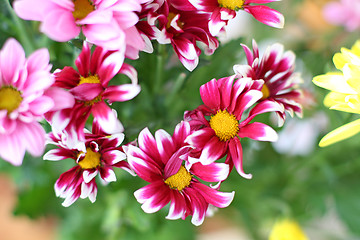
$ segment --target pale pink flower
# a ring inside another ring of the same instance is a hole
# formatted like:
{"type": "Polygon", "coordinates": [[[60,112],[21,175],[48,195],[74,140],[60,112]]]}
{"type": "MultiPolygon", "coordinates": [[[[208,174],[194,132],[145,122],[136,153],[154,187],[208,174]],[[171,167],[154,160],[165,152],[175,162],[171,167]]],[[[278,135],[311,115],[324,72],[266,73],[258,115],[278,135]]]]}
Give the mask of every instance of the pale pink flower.
{"type": "Polygon", "coordinates": [[[148,1],[146,0],[133,0],[129,1],[121,0],[60,0],[16,0],[14,3],[14,9],[18,16],[26,20],[33,20],[42,22],[39,29],[52,39],[56,41],[63,42],[68,41],[78,36],[81,31],[84,34],[88,41],[95,44],[110,50],[121,50],[125,53],[125,46],[127,51],[126,55],[131,58],[136,58],[139,50],[144,49],[144,42],[135,26],[139,19],[136,13],[141,10],[141,3],[148,1]]]}
{"type": "Polygon", "coordinates": [[[201,225],[206,215],[210,210],[214,206],[221,208],[227,207],[231,202],[234,196],[234,192],[227,193],[218,191],[217,189],[208,186],[202,181],[211,182],[218,182],[226,179],[229,172],[229,165],[222,163],[213,163],[205,166],[200,163],[191,164],[187,159],[191,154],[192,148],[184,142],[186,138],[191,132],[188,122],[182,122],[176,126],[173,137],[163,130],[157,130],[154,137],[146,127],[140,132],[138,140],[139,147],[130,145],[124,149],[127,155],[129,164],[139,177],[150,183],[148,185],[136,191],[134,194],[138,202],[142,204],[142,209],[147,213],[153,213],[158,211],[170,202],[170,208],[166,219],[184,219],[189,215],[193,216],[191,222],[195,225],[201,225]]]}
{"type": "Polygon", "coordinates": [[[53,76],[50,74],[51,65],[49,65],[49,54],[47,49],[40,49],[31,54],[27,60],[25,57],[25,53],[21,45],[14,39],[10,39],[6,41],[0,53],[0,157],[14,165],[21,165],[26,150],[33,156],[39,156],[43,153],[45,145],[45,132],[38,121],[43,120],[44,114],[50,111],[55,111],[64,108],[70,107],[74,104],[74,100],[71,94],[61,89],[55,87],[51,87],[54,82],[53,76]]]}
{"type": "Polygon", "coordinates": [[[360,0],[341,0],[335,1],[329,3],[324,6],[323,11],[324,16],[327,21],[335,25],[340,25],[345,27],[347,31],[353,32],[351,31],[359,30],[360,26],[360,0]]]}

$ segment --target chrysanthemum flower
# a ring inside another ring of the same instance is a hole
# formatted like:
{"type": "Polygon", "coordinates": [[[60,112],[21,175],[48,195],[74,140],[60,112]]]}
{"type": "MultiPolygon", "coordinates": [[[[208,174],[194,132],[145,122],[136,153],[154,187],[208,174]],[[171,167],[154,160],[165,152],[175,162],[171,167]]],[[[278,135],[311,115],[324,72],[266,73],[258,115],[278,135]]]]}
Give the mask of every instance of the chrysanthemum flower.
{"type": "Polygon", "coordinates": [[[344,26],[346,30],[351,32],[360,29],[360,1],[356,0],[342,0],[338,1],[333,1],[326,4],[323,9],[324,16],[327,21],[335,25],[339,25],[344,26]]]}
{"type": "Polygon", "coordinates": [[[42,22],[40,27],[41,31],[54,40],[62,42],[68,41],[78,36],[81,30],[89,42],[110,50],[117,50],[121,49],[125,51],[125,46],[129,47],[129,51],[128,55],[134,57],[133,48],[138,50],[144,48],[144,42],[134,26],[139,20],[136,12],[141,10],[141,3],[148,1],[142,0],[122,1],[118,0],[114,1],[100,0],[66,0],[60,1],[38,0],[16,0],[14,3],[14,9],[18,16],[26,20],[33,20],[42,22]]]}
{"type": "MultiPolygon", "coordinates": [[[[358,40],[351,49],[341,48],[341,53],[336,53],[333,58],[333,61],[337,69],[341,70],[343,72],[332,72],[314,77],[313,83],[321,87],[332,91],[324,98],[324,105],[331,109],[353,113],[360,114],[360,40],[358,40]]],[[[360,119],[344,125],[334,130],[323,137],[318,146],[324,147],[348,138],[360,132],[360,119]]]]}
{"type": "Polygon", "coordinates": [[[150,11],[148,15],[148,22],[154,32],[154,37],[160,44],[167,44],[171,43],[175,52],[183,65],[191,72],[198,64],[200,55],[202,51],[197,45],[198,41],[204,44],[206,54],[212,54],[219,45],[218,40],[210,34],[208,27],[208,20],[210,16],[208,13],[201,13],[195,9],[192,11],[182,11],[176,8],[177,6],[172,5],[173,0],[163,3],[159,9],[153,9],[157,11],[150,11]]]}
{"type": "Polygon", "coordinates": [[[267,25],[278,28],[283,28],[284,24],[284,19],[283,15],[279,12],[266,6],[262,5],[252,5],[253,3],[258,4],[263,4],[273,2],[277,0],[188,0],[197,10],[212,13],[211,18],[209,22],[209,26],[210,32],[215,37],[219,32],[227,23],[227,22],[235,17],[237,11],[241,9],[251,14],[257,20],[267,25]]]}
{"type": "Polygon", "coordinates": [[[91,202],[95,202],[97,193],[97,186],[95,178],[98,174],[105,183],[116,181],[116,177],[113,168],[121,168],[132,174],[134,174],[125,160],[126,156],[120,147],[124,137],[123,133],[108,135],[101,130],[96,123],[93,126],[93,133],[85,132],[85,141],[79,141],[73,138],[65,131],[58,134],[50,133],[48,144],[52,144],[60,147],[49,151],[43,156],[44,160],[56,161],[68,159],[73,159],[76,166],[60,175],[59,179],[55,182],[55,192],[58,197],[65,199],[62,205],[67,207],[74,203],[79,198],[89,198],[91,202]]]}
{"type": "Polygon", "coordinates": [[[300,117],[302,116],[302,107],[300,103],[301,101],[302,92],[299,88],[299,84],[303,81],[298,73],[294,73],[295,65],[295,54],[291,51],[284,51],[284,46],[278,43],[269,46],[263,55],[263,56],[260,60],[259,51],[256,43],[253,39],[253,52],[245,45],[241,44],[245,52],[247,59],[247,65],[235,65],[234,68],[235,73],[243,77],[249,77],[255,80],[261,79],[265,82],[261,90],[263,93],[262,99],[265,99],[278,102],[279,104],[283,106],[283,111],[277,112],[280,127],[284,123],[287,111],[292,117],[295,114],[300,117]]]}
{"type": "Polygon", "coordinates": [[[0,52],[0,157],[14,165],[21,165],[26,150],[34,156],[39,156],[43,153],[45,145],[45,131],[38,122],[44,118],[44,114],[50,111],[58,110],[63,108],[70,107],[74,104],[74,100],[70,93],[58,88],[51,87],[54,81],[53,77],[50,72],[51,68],[49,64],[49,54],[47,49],[40,49],[31,54],[27,60],[25,57],[25,53],[21,45],[14,39],[9,39],[5,43],[0,52]]]}
{"type": "Polygon", "coordinates": [[[67,89],[74,95],[76,102],[73,108],[62,110],[46,117],[51,122],[54,131],[60,131],[67,127],[69,133],[73,133],[73,128],[81,140],[83,137],[83,130],[86,122],[90,114],[94,115],[94,119],[106,133],[112,134],[123,130],[122,126],[115,113],[103,100],[107,100],[110,104],[117,101],[126,101],[131,99],[137,95],[140,91],[140,87],[137,82],[137,72],[132,66],[123,63],[123,57],[121,53],[117,51],[107,51],[100,47],[95,48],[92,54],[88,43],[84,42],[83,49],[79,56],[75,61],[78,71],[69,66],[63,69],[55,72],[55,86],[67,89]],[[131,80],[131,84],[113,85],[109,86],[109,81],[119,73],[126,74],[131,80]]]}
{"type": "Polygon", "coordinates": [[[189,121],[195,131],[186,140],[201,153],[198,159],[201,163],[206,165],[218,160],[226,155],[226,163],[230,164],[231,168],[234,166],[240,175],[246,178],[252,178],[251,174],[247,174],[243,171],[241,138],[247,137],[259,141],[277,141],[277,133],[270,127],[265,124],[258,122],[249,123],[256,115],[267,112],[279,111],[281,107],[277,102],[265,100],[259,103],[251,109],[246,119],[244,113],[254,105],[263,95],[260,90],[263,83],[263,80],[254,81],[249,78],[240,78],[235,81],[235,75],[218,80],[213,79],[200,87],[200,94],[204,105],[200,105],[197,109],[189,112],[185,112],[185,119],[189,121]]]}
{"type": "Polygon", "coordinates": [[[286,219],[278,222],[274,225],[271,231],[269,238],[269,240],[308,240],[307,236],[305,234],[301,228],[296,222],[289,220],[286,219]]]}
{"type": "Polygon", "coordinates": [[[146,127],[140,132],[138,140],[139,147],[129,145],[125,151],[127,155],[129,164],[139,177],[150,183],[150,184],[136,191],[134,194],[138,202],[142,204],[142,209],[147,213],[152,213],[156,212],[165,206],[170,202],[170,208],[166,219],[185,219],[187,216],[192,215],[192,223],[199,226],[203,221],[209,207],[214,206],[221,208],[227,207],[231,202],[235,192],[228,193],[220,192],[200,182],[197,178],[207,182],[217,182],[225,180],[229,171],[228,165],[221,163],[215,163],[205,166],[199,163],[191,164],[187,161],[193,149],[184,142],[185,138],[190,134],[190,127],[188,122],[181,122],[176,128],[172,137],[162,129],[155,132],[155,139],[146,127]]]}

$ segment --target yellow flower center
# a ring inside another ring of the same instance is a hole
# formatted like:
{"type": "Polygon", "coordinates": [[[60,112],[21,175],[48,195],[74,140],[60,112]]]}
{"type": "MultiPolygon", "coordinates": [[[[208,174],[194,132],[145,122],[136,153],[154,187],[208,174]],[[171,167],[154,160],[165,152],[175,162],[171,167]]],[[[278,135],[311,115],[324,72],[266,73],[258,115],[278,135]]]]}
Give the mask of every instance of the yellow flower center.
{"type": "Polygon", "coordinates": [[[78,84],[79,85],[86,83],[90,83],[95,84],[97,83],[100,84],[100,81],[97,75],[93,75],[86,77],[82,77],[81,75],[80,80],[78,84]]]}
{"type": "Polygon", "coordinates": [[[227,8],[233,10],[237,10],[241,9],[244,3],[244,0],[218,0],[219,5],[222,7],[227,8]]]}
{"type": "Polygon", "coordinates": [[[265,83],[264,84],[261,90],[262,94],[263,92],[263,97],[261,98],[262,100],[266,99],[270,96],[270,92],[269,89],[265,83]]]}
{"type": "MultiPolygon", "coordinates": [[[[169,12],[167,19],[168,19],[167,25],[166,27],[168,30],[171,26],[172,28],[171,24],[172,20],[178,15],[172,12],[169,12]]],[[[184,25],[184,23],[179,20],[178,19],[177,23],[180,28],[182,28],[184,25]]]]}
{"type": "Polygon", "coordinates": [[[88,147],[86,150],[86,153],[84,158],[78,162],[79,166],[83,169],[92,169],[97,167],[100,165],[100,161],[101,155],[99,152],[93,152],[91,148],[88,147]]]}
{"type": "MultiPolygon", "coordinates": [[[[86,83],[95,84],[100,84],[100,80],[97,75],[90,75],[92,76],[84,77],[80,77],[80,80],[78,84],[79,85],[86,83]]],[[[90,106],[94,104],[95,103],[102,101],[102,97],[101,94],[99,95],[90,101],[85,102],[86,107],[87,106],[90,106]]]]}
{"type": "Polygon", "coordinates": [[[216,136],[222,141],[226,141],[234,137],[238,134],[239,129],[238,125],[238,121],[234,115],[227,112],[227,110],[223,110],[223,111],[219,110],[214,116],[211,116],[209,123],[211,128],[215,131],[216,136]]]}
{"type": "Polygon", "coordinates": [[[84,18],[90,13],[95,10],[95,6],[94,6],[92,1],[90,0],[73,0],[74,4],[74,11],[72,12],[73,16],[76,20],[80,20],[84,18]]]}
{"type": "Polygon", "coordinates": [[[21,92],[14,88],[10,86],[2,86],[4,87],[0,88],[0,110],[7,110],[8,114],[9,114],[20,106],[20,102],[21,103],[23,99],[21,95],[21,92]]]}
{"type": "Polygon", "coordinates": [[[283,221],[276,223],[273,228],[270,234],[269,239],[270,240],[308,240],[307,236],[305,234],[297,223],[289,220],[283,220],[283,221]]]}
{"type": "Polygon", "coordinates": [[[165,182],[169,187],[173,189],[178,189],[176,190],[180,191],[189,186],[192,178],[191,174],[188,172],[184,166],[181,166],[178,172],[175,174],[166,179],[165,182]]]}

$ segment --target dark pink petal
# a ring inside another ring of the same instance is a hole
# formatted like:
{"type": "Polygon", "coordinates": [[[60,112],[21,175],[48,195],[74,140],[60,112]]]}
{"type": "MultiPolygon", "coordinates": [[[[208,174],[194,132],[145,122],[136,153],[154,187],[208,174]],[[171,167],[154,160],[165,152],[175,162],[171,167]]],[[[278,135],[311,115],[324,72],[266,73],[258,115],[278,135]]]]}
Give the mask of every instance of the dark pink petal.
{"type": "Polygon", "coordinates": [[[263,95],[261,91],[255,90],[249,90],[249,91],[240,96],[238,100],[237,105],[235,109],[234,114],[235,115],[237,119],[241,119],[241,117],[244,111],[246,110],[256,103],[263,95]]]}
{"type": "Polygon", "coordinates": [[[109,84],[108,83],[119,71],[120,70],[124,60],[124,53],[119,51],[115,51],[110,54],[104,59],[103,60],[97,71],[97,73],[102,82],[102,86],[105,87],[109,84]]]}
{"type": "Polygon", "coordinates": [[[220,141],[217,136],[213,136],[205,145],[203,149],[201,150],[201,154],[199,160],[202,164],[206,165],[218,160],[223,157],[226,152],[227,148],[227,146],[226,142],[220,141]]]}
{"type": "Polygon", "coordinates": [[[185,141],[191,145],[192,146],[196,148],[202,149],[215,135],[216,137],[214,130],[209,127],[207,127],[193,132],[192,134],[187,137],[185,141]]]}
{"type": "Polygon", "coordinates": [[[66,67],[63,68],[63,70],[57,71],[54,73],[55,77],[55,82],[53,86],[67,89],[71,89],[76,86],[77,86],[80,80],[80,76],[78,72],[74,69],[71,67],[66,66],[66,67]]]}
{"type": "Polygon", "coordinates": [[[74,95],[75,99],[82,101],[90,101],[100,95],[103,90],[103,86],[102,88],[101,84],[95,83],[83,83],[71,89],[70,92],[71,93],[74,95]]]}
{"type": "Polygon", "coordinates": [[[233,140],[229,142],[229,153],[228,155],[229,159],[226,160],[230,160],[232,165],[236,167],[235,168],[239,174],[241,176],[247,179],[251,179],[252,177],[252,175],[250,174],[246,174],[243,169],[243,152],[241,144],[239,139],[238,138],[234,138],[233,140]]]}
{"type": "Polygon", "coordinates": [[[184,198],[181,193],[180,193],[176,190],[170,190],[170,206],[168,216],[167,214],[166,219],[172,219],[170,220],[178,219],[184,216],[186,209],[186,203],[184,198]]]}
{"type": "Polygon", "coordinates": [[[134,192],[134,194],[138,202],[142,204],[141,208],[147,213],[153,213],[158,211],[162,208],[169,203],[170,199],[170,193],[169,195],[170,190],[168,186],[162,181],[156,181],[134,192]]]}
{"type": "Polygon", "coordinates": [[[103,131],[109,134],[123,132],[123,128],[120,122],[117,117],[115,110],[114,111],[103,102],[101,102],[103,101],[96,103],[92,106],[92,110],[91,110],[94,117],[94,121],[96,121],[101,127],[103,131]]]}
{"type": "Polygon", "coordinates": [[[206,106],[216,111],[220,109],[220,95],[218,87],[216,81],[216,79],[213,79],[208,82],[200,87],[200,93],[202,100],[206,106]]]}
{"type": "Polygon", "coordinates": [[[84,41],[83,43],[83,47],[79,55],[75,61],[75,65],[76,65],[80,75],[84,77],[87,77],[92,74],[95,74],[95,72],[93,73],[90,72],[91,51],[89,44],[87,41],[84,41]]]}
{"type": "Polygon", "coordinates": [[[208,203],[220,208],[224,208],[230,205],[234,197],[235,191],[228,193],[218,191],[203,184],[194,182],[191,186],[200,193],[208,203]]]}
{"type": "Polygon", "coordinates": [[[143,152],[138,148],[134,146],[130,145],[129,145],[126,151],[127,156],[127,160],[131,167],[139,177],[148,182],[152,182],[157,181],[163,179],[162,172],[159,166],[143,152]]]}
{"type": "Polygon", "coordinates": [[[229,173],[229,165],[228,165],[224,163],[213,163],[206,165],[204,165],[200,163],[196,163],[192,165],[190,170],[192,174],[204,181],[209,182],[216,182],[223,181],[228,177],[229,173]]]}
{"type": "Polygon", "coordinates": [[[284,16],[279,12],[266,6],[262,5],[256,5],[252,6],[245,6],[244,10],[254,16],[254,18],[263,23],[272,27],[281,28],[283,28],[284,24],[284,16]]]}
{"type": "Polygon", "coordinates": [[[155,132],[155,138],[157,146],[160,156],[160,160],[165,164],[170,159],[172,155],[175,151],[175,147],[171,136],[164,130],[160,129],[155,132]]]}
{"type": "Polygon", "coordinates": [[[202,224],[204,220],[209,204],[204,198],[198,191],[190,187],[183,189],[184,194],[187,198],[188,204],[188,208],[186,216],[187,215],[192,215],[192,217],[191,222],[196,226],[198,226],[202,224]],[[189,213],[188,211],[189,209],[190,211],[189,213]]]}
{"type": "Polygon", "coordinates": [[[194,43],[189,40],[185,38],[175,38],[177,39],[173,39],[173,43],[180,55],[181,55],[185,58],[191,60],[197,59],[198,57],[197,53],[194,46],[194,43]]]}
{"type": "Polygon", "coordinates": [[[187,160],[187,155],[191,149],[191,147],[189,146],[184,146],[176,151],[166,163],[165,167],[163,171],[164,173],[164,178],[166,179],[171,176],[177,173],[179,170],[184,160],[187,160]],[[184,157],[185,154],[185,159],[184,157]]]}
{"type": "Polygon", "coordinates": [[[138,140],[139,148],[143,151],[152,159],[157,160],[160,162],[160,156],[155,139],[151,133],[150,132],[148,128],[144,128],[140,133],[138,137],[138,140]]]}
{"type": "Polygon", "coordinates": [[[214,9],[216,10],[212,12],[211,18],[209,22],[209,30],[212,36],[217,36],[222,28],[227,25],[227,21],[222,20],[221,17],[221,12],[219,7],[218,9],[214,9]]]}
{"type": "Polygon", "coordinates": [[[112,182],[116,181],[116,176],[112,168],[113,167],[102,166],[99,170],[101,178],[106,182],[112,182]]]}
{"type": "MultiPolygon", "coordinates": [[[[121,161],[126,159],[126,154],[124,152],[117,150],[110,150],[103,153],[102,154],[102,158],[105,163],[109,165],[113,165],[121,161]]],[[[103,148],[103,145],[102,146],[103,148]]]]}
{"type": "Polygon", "coordinates": [[[273,142],[277,141],[278,137],[276,131],[269,126],[263,123],[255,122],[254,122],[240,128],[238,134],[240,138],[248,137],[249,138],[260,141],[269,141],[273,142]]]}
{"type": "Polygon", "coordinates": [[[240,127],[245,125],[249,123],[256,115],[268,112],[284,112],[284,109],[282,105],[274,101],[268,100],[264,100],[266,101],[262,101],[259,103],[252,109],[251,110],[248,116],[244,121],[240,123],[240,127]]]}
{"type": "Polygon", "coordinates": [[[221,98],[220,102],[221,104],[220,108],[222,109],[226,109],[230,106],[231,100],[232,95],[231,97],[232,88],[235,77],[235,75],[228,77],[221,79],[220,79],[217,81],[221,98]],[[218,83],[222,82],[221,85],[218,83]]]}
{"type": "Polygon", "coordinates": [[[60,160],[69,159],[67,158],[74,159],[75,156],[76,157],[73,151],[68,149],[60,148],[58,149],[52,149],[47,152],[43,157],[44,160],[56,161],[60,160]]]}
{"type": "Polygon", "coordinates": [[[102,96],[103,96],[104,99],[108,99],[108,101],[110,104],[114,102],[121,102],[130,100],[139,94],[139,93],[141,89],[139,85],[129,84],[122,84],[124,85],[111,86],[107,87],[102,96]]]}
{"type": "Polygon", "coordinates": [[[98,173],[98,170],[96,169],[84,169],[83,172],[83,179],[85,183],[89,183],[90,182],[95,178],[98,173]]]}
{"type": "Polygon", "coordinates": [[[188,0],[197,10],[201,11],[210,12],[214,11],[214,9],[219,7],[218,1],[216,0],[188,0]]]}
{"type": "Polygon", "coordinates": [[[189,136],[191,131],[189,122],[185,121],[181,121],[180,123],[176,125],[172,138],[175,146],[173,146],[177,149],[181,147],[185,144],[185,139],[189,136]]]}

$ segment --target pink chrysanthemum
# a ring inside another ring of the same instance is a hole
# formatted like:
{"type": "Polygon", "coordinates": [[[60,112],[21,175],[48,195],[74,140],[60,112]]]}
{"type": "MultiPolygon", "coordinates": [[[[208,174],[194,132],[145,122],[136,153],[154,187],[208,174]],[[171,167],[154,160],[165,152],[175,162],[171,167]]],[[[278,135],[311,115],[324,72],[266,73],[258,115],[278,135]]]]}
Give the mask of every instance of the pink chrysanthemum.
{"type": "Polygon", "coordinates": [[[200,87],[200,94],[204,104],[194,110],[189,112],[185,112],[185,120],[188,120],[195,131],[185,140],[198,151],[200,151],[198,161],[206,165],[214,162],[227,155],[226,161],[230,166],[230,170],[234,166],[240,175],[246,178],[252,178],[251,174],[244,174],[242,160],[242,148],[240,139],[246,137],[260,141],[277,141],[277,134],[271,127],[259,122],[250,122],[256,115],[267,112],[279,111],[282,107],[274,101],[263,101],[251,109],[247,117],[243,116],[245,111],[247,110],[260,100],[263,94],[260,90],[263,83],[262,80],[255,81],[248,78],[240,78],[235,81],[235,75],[218,80],[213,79],[200,87]]]}
{"type": "Polygon", "coordinates": [[[283,28],[284,24],[284,19],[283,15],[279,12],[273,9],[263,5],[251,5],[254,4],[263,4],[273,2],[278,0],[185,0],[192,4],[197,10],[212,13],[211,18],[209,22],[209,26],[210,32],[215,37],[223,27],[227,25],[228,21],[234,18],[236,14],[236,11],[241,9],[251,14],[257,20],[269,26],[279,28],[283,28]]]}
{"type": "Polygon", "coordinates": [[[197,45],[198,41],[204,44],[206,54],[212,54],[219,45],[218,40],[210,34],[208,27],[208,20],[211,14],[205,13],[201,13],[195,9],[189,12],[188,8],[184,11],[178,9],[177,1],[168,1],[155,4],[156,7],[150,8],[147,21],[152,28],[153,36],[151,39],[155,39],[162,44],[167,44],[171,43],[175,52],[183,65],[190,71],[194,70],[198,64],[200,55],[202,51],[197,45]],[[160,3],[162,7],[158,7],[160,3]]]}
{"type": "Polygon", "coordinates": [[[325,19],[330,23],[336,25],[340,25],[345,27],[347,31],[352,32],[360,29],[360,0],[341,0],[339,1],[334,1],[330,2],[324,6],[323,11],[325,19]]]}
{"type": "Polygon", "coordinates": [[[40,0],[16,0],[14,3],[14,8],[17,15],[26,20],[33,20],[42,22],[40,27],[42,32],[54,40],[62,42],[68,41],[78,36],[81,31],[86,37],[88,41],[102,47],[111,50],[117,50],[122,49],[124,53],[126,48],[128,57],[133,58],[137,56],[137,52],[144,47],[144,43],[135,26],[139,20],[136,12],[141,11],[141,4],[149,0],[136,0],[128,1],[116,0],[112,1],[104,0],[64,0],[60,1],[40,0]]]}
{"type": "Polygon", "coordinates": [[[300,74],[294,73],[295,65],[295,54],[291,51],[284,52],[284,46],[278,43],[269,46],[260,60],[259,51],[256,43],[253,39],[253,52],[245,45],[241,44],[246,54],[248,65],[235,65],[234,68],[235,73],[243,77],[249,77],[255,80],[261,79],[265,82],[261,90],[263,94],[262,100],[265,99],[277,102],[285,108],[281,111],[277,112],[280,127],[284,123],[286,116],[286,111],[292,116],[295,114],[300,117],[302,116],[302,107],[300,103],[301,101],[302,92],[299,88],[299,85],[302,81],[300,74]]]}
{"type": "Polygon", "coordinates": [[[204,220],[204,218],[210,206],[215,206],[221,208],[227,207],[231,202],[235,192],[228,193],[220,192],[200,182],[197,178],[209,182],[217,182],[225,180],[229,171],[228,165],[221,163],[215,163],[205,166],[199,163],[190,164],[187,160],[193,149],[184,142],[186,137],[190,134],[190,126],[186,121],[178,124],[172,137],[163,130],[158,130],[155,134],[155,139],[151,134],[147,128],[141,131],[138,139],[139,147],[129,145],[125,151],[127,155],[129,164],[139,177],[150,183],[150,184],[136,191],[134,194],[138,202],[142,204],[142,209],[147,213],[153,213],[158,211],[170,202],[170,208],[166,219],[185,219],[187,216],[192,215],[192,223],[199,226],[204,220]]]}
{"type": "Polygon", "coordinates": [[[70,109],[66,109],[47,116],[47,119],[51,122],[54,131],[60,131],[66,127],[70,133],[76,133],[80,139],[83,139],[83,131],[86,121],[91,113],[94,117],[94,121],[99,124],[103,131],[110,134],[123,131],[123,127],[117,117],[115,110],[112,110],[103,100],[107,100],[110,104],[117,101],[126,101],[131,99],[137,95],[140,91],[140,87],[137,82],[137,72],[133,67],[127,64],[123,63],[123,58],[120,52],[116,51],[107,51],[100,47],[95,48],[92,54],[88,43],[84,42],[83,49],[79,56],[75,61],[78,71],[69,66],[63,69],[55,72],[55,86],[67,89],[73,94],[76,100],[75,105],[70,109]],[[113,85],[109,86],[109,81],[119,73],[126,74],[131,80],[131,84],[113,85]]]}
{"type": "Polygon", "coordinates": [[[71,94],[61,89],[51,87],[54,81],[53,77],[50,72],[51,68],[49,64],[49,54],[47,49],[40,49],[31,54],[27,60],[25,57],[25,53],[21,45],[14,39],[10,39],[6,41],[0,53],[0,157],[14,165],[21,165],[26,150],[34,156],[39,156],[43,153],[45,145],[45,131],[38,122],[44,118],[44,114],[50,111],[59,110],[63,108],[70,107],[74,104],[74,100],[71,94]]]}
{"type": "Polygon", "coordinates": [[[97,186],[95,178],[98,174],[105,183],[116,181],[116,176],[113,170],[114,167],[123,169],[134,175],[127,162],[125,161],[126,157],[120,146],[124,138],[124,133],[108,135],[101,130],[95,123],[93,126],[93,133],[85,133],[85,141],[78,141],[78,139],[74,139],[65,131],[58,134],[50,133],[48,144],[54,144],[60,148],[49,150],[44,156],[44,160],[58,161],[72,158],[77,165],[60,175],[59,179],[55,182],[55,191],[57,196],[65,199],[62,205],[67,207],[74,203],[79,198],[89,198],[91,202],[95,202],[97,193],[97,186]]]}

